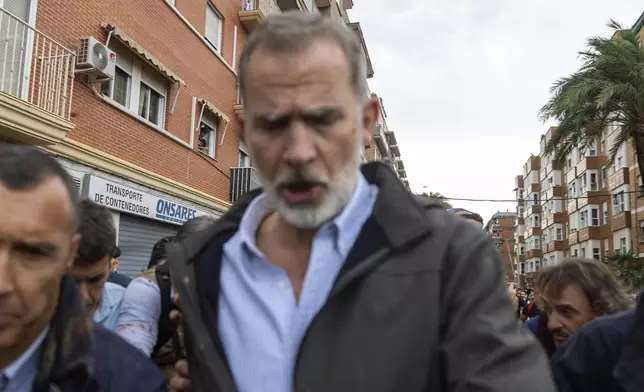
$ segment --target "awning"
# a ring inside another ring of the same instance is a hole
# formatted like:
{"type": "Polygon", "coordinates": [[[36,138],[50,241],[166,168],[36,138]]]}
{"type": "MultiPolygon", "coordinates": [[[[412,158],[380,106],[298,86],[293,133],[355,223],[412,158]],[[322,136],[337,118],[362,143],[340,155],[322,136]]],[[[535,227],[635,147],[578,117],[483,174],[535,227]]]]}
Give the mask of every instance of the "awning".
{"type": "Polygon", "coordinates": [[[183,85],[186,83],[181,78],[171,71],[150,53],[135,41],[132,37],[119,27],[108,23],[104,23],[100,26],[106,30],[112,32],[112,36],[116,38],[134,52],[138,56],[155,68],[162,74],[176,83],[183,85]]]}
{"type": "Polygon", "coordinates": [[[211,113],[222,120],[227,123],[231,121],[230,120],[229,117],[213,104],[210,102],[206,100],[200,100],[200,103],[206,107],[211,113]]]}

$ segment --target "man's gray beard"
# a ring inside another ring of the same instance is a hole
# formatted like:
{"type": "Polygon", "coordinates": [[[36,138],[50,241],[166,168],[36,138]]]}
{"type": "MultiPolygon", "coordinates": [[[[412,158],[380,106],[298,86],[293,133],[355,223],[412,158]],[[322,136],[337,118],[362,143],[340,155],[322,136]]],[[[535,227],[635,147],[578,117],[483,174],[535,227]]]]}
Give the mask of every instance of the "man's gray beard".
{"type": "Polygon", "coordinates": [[[325,223],[330,221],[341,213],[350,200],[356,187],[362,156],[363,143],[362,136],[361,127],[359,127],[357,132],[358,136],[357,150],[353,160],[349,162],[340,175],[337,184],[328,184],[327,192],[321,204],[313,206],[299,206],[295,207],[288,205],[284,199],[279,195],[275,186],[268,181],[261,171],[257,171],[264,190],[267,199],[271,207],[277,212],[290,224],[297,228],[304,229],[316,229],[320,227],[325,223]]]}

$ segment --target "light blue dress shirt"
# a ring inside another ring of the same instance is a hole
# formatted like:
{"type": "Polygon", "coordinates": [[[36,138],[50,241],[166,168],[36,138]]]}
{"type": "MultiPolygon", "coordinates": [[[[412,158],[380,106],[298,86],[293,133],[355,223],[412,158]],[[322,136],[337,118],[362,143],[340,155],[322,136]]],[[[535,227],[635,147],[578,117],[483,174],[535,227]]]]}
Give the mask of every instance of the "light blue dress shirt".
{"type": "Polygon", "coordinates": [[[156,281],[153,281],[144,277],[140,277],[131,281],[126,290],[120,309],[117,323],[116,332],[145,355],[150,356],[156,344],[158,333],[158,322],[160,318],[162,308],[160,288],[156,281]]]}
{"type": "Polygon", "coordinates": [[[44,340],[50,328],[46,328],[21,356],[12,363],[6,368],[0,371],[0,378],[4,379],[6,385],[0,385],[0,391],[7,392],[31,392],[34,379],[37,373],[44,340]]]}
{"type": "Polygon", "coordinates": [[[250,204],[241,221],[239,231],[224,244],[222,261],[219,306],[218,331],[239,392],[292,392],[295,361],[302,340],[312,320],[325,303],[338,274],[366,221],[372,213],[378,193],[378,186],[370,185],[360,173],[357,185],[352,197],[339,216],[320,228],[313,240],[309,263],[298,302],[295,297],[290,281],[285,271],[269,263],[256,246],[256,234],[263,219],[272,212],[267,200],[261,194],[250,204]]]}
{"type": "Polygon", "coordinates": [[[103,288],[100,304],[92,316],[93,321],[111,331],[115,331],[119,314],[119,310],[126,288],[111,282],[106,282],[103,288]]]}

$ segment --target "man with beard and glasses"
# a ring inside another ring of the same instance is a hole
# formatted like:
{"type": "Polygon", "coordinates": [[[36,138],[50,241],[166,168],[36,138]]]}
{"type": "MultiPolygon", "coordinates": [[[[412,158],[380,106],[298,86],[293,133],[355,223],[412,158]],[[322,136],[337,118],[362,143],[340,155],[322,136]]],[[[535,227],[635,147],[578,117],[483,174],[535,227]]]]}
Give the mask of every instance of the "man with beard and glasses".
{"type": "Polygon", "coordinates": [[[72,179],[54,158],[35,148],[0,144],[0,391],[21,392],[160,392],[166,390],[159,369],[124,340],[94,323],[88,318],[74,280],[66,274],[76,258],[80,237],[77,231],[81,217],[76,187],[72,179]]]}
{"type": "MultiPolygon", "coordinates": [[[[379,113],[378,100],[367,96],[365,60],[358,37],[345,24],[316,13],[288,12],[270,16],[250,35],[239,61],[239,81],[244,104],[244,136],[264,188],[245,195],[206,232],[170,248],[173,286],[179,294],[191,381],[195,391],[284,392],[298,391],[371,392],[418,391],[500,391],[555,392],[545,356],[537,344],[517,322],[507,294],[501,257],[488,236],[465,220],[455,217],[433,202],[421,203],[407,190],[388,166],[375,162],[360,167],[363,140],[373,132],[379,113]]],[[[170,387],[180,391],[190,383],[186,378],[174,377],[170,387]]],[[[186,376],[186,362],[177,365],[181,375],[186,376]]]]}
{"type": "Polygon", "coordinates": [[[540,271],[536,279],[535,286],[539,287],[540,297],[540,307],[547,317],[547,327],[557,346],[561,345],[581,326],[598,316],[613,314],[627,310],[633,306],[633,301],[605,264],[597,260],[569,259],[559,264],[547,267],[540,271]]]}

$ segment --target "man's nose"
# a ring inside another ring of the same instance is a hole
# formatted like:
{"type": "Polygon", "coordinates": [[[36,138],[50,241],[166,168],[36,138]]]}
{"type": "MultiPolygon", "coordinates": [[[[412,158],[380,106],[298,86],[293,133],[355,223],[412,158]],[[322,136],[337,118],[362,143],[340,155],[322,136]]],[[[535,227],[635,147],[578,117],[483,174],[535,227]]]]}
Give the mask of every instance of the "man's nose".
{"type": "Polygon", "coordinates": [[[4,247],[0,247],[0,295],[10,293],[13,289],[13,273],[11,270],[11,264],[9,250],[4,247]]]}
{"type": "Polygon", "coordinates": [[[314,137],[308,129],[299,121],[295,121],[290,132],[285,149],[284,159],[289,165],[296,166],[306,165],[315,159],[316,155],[316,150],[314,141],[314,137]]]}
{"type": "Polygon", "coordinates": [[[547,328],[551,330],[553,329],[562,328],[563,326],[559,317],[556,312],[551,312],[553,313],[548,314],[548,319],[547,328]]]}

